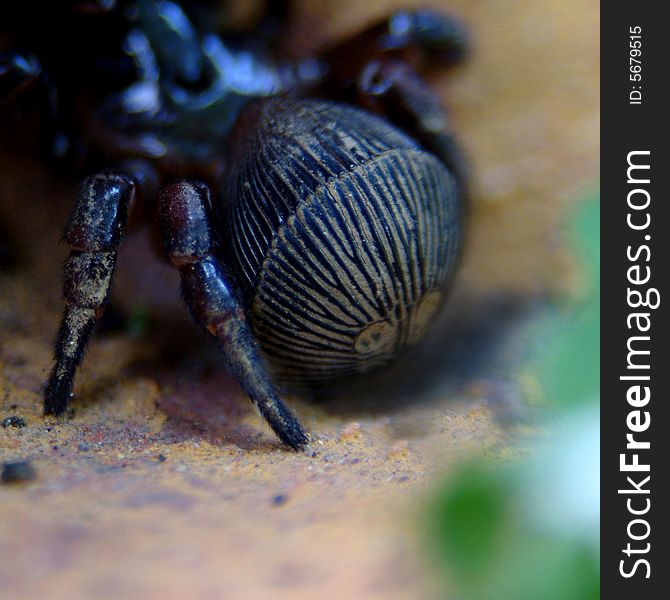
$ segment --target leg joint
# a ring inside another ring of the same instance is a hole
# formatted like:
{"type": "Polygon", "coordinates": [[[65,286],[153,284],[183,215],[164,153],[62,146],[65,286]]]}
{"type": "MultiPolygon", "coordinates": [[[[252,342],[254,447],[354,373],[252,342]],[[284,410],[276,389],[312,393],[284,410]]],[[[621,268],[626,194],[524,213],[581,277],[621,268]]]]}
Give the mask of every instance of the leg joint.
{"type": "Polygon", "coordinates": [[[64,235],[65,241],[76,249],[93,252],[116,250],[123,236],[135,190],[135,183],[126,175],[114,172],[105,172],[88,177],[83,183],[77,204],[72,214],[64,235]]]}

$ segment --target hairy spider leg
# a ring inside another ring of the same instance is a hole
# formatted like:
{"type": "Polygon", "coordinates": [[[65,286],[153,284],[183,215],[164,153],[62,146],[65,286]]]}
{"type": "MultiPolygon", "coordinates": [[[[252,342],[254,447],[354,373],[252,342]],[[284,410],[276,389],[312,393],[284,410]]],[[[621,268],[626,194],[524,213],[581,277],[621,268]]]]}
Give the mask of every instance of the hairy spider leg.
{"type": "Polygon", "coordinates": [[[282,442],[293,449],[301,449],[308,443],[308,437],[298,420],[283,404],[266,368],[245,316],[244,308],[238,299],[231,279],[216,254],[217,244],[212,222],[209,187],[198,181],[181,181],[167,186],[160,193],[160,212],[165,248],[171,261],[180,273],[183,297],[195,321],[216,338],[223,353],[226,365],[282,442]]]}
{"type": "Polygon", "coordinates": [[[44,414],[60,415],[66,410],[72,391],[76,369],[80,364],[97,320],[101,315],[107,302],[117,257],[117,249],[123,237],[135,191],[135,185],[129,176],[114,172],[103,172],[87,178],[82,185],[78,200],[62,238],[73,248],[64,264],[64,286],[65,308],[56,340],[54,365],[44,392],[44,414]]]}

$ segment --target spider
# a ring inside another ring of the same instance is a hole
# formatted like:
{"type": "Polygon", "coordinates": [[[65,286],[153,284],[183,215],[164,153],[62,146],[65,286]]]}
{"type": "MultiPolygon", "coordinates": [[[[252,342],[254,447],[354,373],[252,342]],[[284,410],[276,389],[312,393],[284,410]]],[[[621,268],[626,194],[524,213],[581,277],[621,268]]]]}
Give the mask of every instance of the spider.
{"type": "Polygon", "coordinates": [[[282,442],[296,450],[308,444],[308,434],[282,401],[275,382],[323,384],[381,366],[422,336],[439,306],[460,250],[465,179],[462,158],[449,132],[447,115],[421,75],[433,62],[448,67],[462,60],[467,35],[458,21],[431,10],[400,11],[356,35],[303,60],[278,59],[271,43],[289,9],[277,2],[248,36],[221,36],[209,31],[201,4],[187,9],[173,0],[87,0],[47,9],[37,23],[26,4],[7,9],[0,41],[0,103],[17,103],[33,89],[43,102],[46,147],[54,159],[100,169],[85,178],[63,237],[72,248],[63,268],[65,309],[55,343],[54,363],[44,390],[44,414],[61,415],[72,397],[75,374],[109,296],[118,250],[134,214],[160,219],[166,255],[181,275],[183,297],[194,319],[218,341],[226,365],[282,442]]]}

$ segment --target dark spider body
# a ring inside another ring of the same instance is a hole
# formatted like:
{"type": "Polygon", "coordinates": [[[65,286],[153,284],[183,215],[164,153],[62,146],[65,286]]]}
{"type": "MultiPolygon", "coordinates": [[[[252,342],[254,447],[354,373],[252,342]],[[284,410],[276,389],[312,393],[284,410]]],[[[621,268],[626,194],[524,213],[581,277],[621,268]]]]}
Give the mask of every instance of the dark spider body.
{"type": "MultiPolygon", "coordinates": [[[[55,363],[45,390],[45,414],[64,413],[84,350],[108,298],[118,250],[130,218],[140,204],[158,208],[166,253],[181,275],[183,295],[194,319],[218,340],[227,366],[281,440],[294,449],[308,442],[303,428],[281,401],[273,380],[296,386],[325,385],[385,364],[421,338],[442,302],[462,246],[464,178],[460,156],[449,133],[445,112],[418,73],[429,60],[440,58],[446,66],[462,58],[464,31],[454,21],[429,11],[399,13],[314,58],[297,62],[276,61],[259,35],[244,50],[195,27],[178,4],[165,0],[138,0],[117,5],[102,1],[73,3],[63,28],[48,25],[37,31],[26,27],[26,15],[13,14],[0,59],[0,91],[12,102],[32,80],[44,92],[51,150],[56,155],[102,162],[108,167],[85,180],[63,238],[73,248],[64,268],[65,311],[56,340],[55,363]],[[72,36],[62,47],[53,45],[55,36],[62,40],[65,27],[72,36]],[[81,31],[90,53],[82,54],[81,31]],[[258,348],[270,362],[272,377],[258,348]]],[[[264,28],[277,23],[268,16],[264,28]]]]}

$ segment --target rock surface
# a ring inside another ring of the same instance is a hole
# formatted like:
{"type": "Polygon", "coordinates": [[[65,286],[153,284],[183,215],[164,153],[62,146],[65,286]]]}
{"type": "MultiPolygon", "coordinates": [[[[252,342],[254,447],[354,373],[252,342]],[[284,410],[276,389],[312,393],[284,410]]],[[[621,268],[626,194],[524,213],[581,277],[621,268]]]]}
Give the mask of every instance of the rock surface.
{"type": "MultiPolygon", "coordinates": [[[[127,311],[150,308],[149,334],[137,337],[118,331],[96,336],[77,381],[73,412],[64,419],[42,419],[39,395],[50,364],[52,340],[60,313],[59,267],[68,250],[57,242],[76,188],[39,164],[18,160],[6,146],[0,156],[0,217],[24,259],[15,272],[0,274],[0,417],[22,417],[26,426],[0,428],[0,462],[31,460],[37,479],[0,487],[0,587],[15,598],[272,598],[426,598],[435,593],[421,544],[422,508],[435,478],[469,457],[483,453],[504,456],[515,441],[510,426],[524,410],[519,368],[524,349],[523,326],[537,297],[569,289],[575,283],[565,247],[556,231],[575,197],[596,182],[598,142],[598,4],[592,0],[548,1],[456,0],[445,7],[465,19],[475,44],[469,65],[453,75],[435,80],[473,164],[474,188],[470,238],[461,274],[447,315],[422,350],[405,365],[351,388],[331,391],[317,402],[288,398],[314,437],[308,453],[295,454],[281,447],[221,367],[209,340],[188,322],[179,305],[176,276],[167,265],[153,259],[146,231],[131,233],[121,254],[114,303],[127,311]]],[[[333,2],[300,1],[295,28],[321,27],[324,39],[333,39],[390,10],[413,2],[333,2]]]]}

